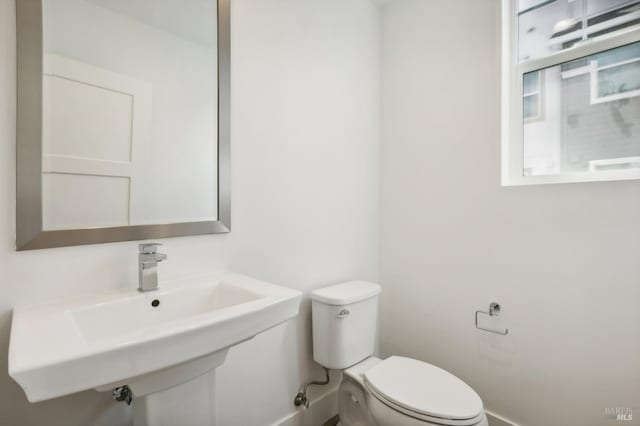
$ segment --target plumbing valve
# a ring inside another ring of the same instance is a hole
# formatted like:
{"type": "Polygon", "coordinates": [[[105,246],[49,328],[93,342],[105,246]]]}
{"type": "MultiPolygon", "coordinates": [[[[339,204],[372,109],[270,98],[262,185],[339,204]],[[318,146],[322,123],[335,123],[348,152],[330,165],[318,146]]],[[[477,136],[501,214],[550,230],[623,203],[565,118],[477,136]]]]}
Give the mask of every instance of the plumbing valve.
{"type": "Polygon", "coordinates": [[[309,402],[307,397],[305,393],[304,392],[300,392],[295,396],[294,401],[294,405],[297,407],[304,405],[305,409],[309,407],[309,402]]]}
{"type": "Polygon", "coordinates": [[[113,389],[112,394],[113,399],[120,402],[124,402],[128,405],[130,405],[132,401],[133,395],[132,391],[127,385],[113,389]]]}

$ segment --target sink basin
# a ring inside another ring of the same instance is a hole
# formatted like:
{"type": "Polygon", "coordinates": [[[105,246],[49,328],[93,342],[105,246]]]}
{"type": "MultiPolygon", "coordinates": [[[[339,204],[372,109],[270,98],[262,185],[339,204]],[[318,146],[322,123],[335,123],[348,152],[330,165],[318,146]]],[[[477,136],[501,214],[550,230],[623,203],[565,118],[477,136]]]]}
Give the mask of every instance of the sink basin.
{"type": "Polygon", "coordinates": [[[259,300],[265,296],[240,286],[222,282],[215,285],[203,285],[181,290],[152,292],[142,295],[138,292],[127,296],[103,300],[94,304],[69,309],[68,313],[84,339],[91,342],[114,340],[121,342],[143,339],[151,334],[163,333],[167,327],[183,322],[192,322],[202,315],[210,319],[215,313],[219,316],[230,313],[229,308],[244,304],[244,308],[248,308],[247,303],[259,300]],[[118,320],[123,314],[127,320],[118,320]]]}
{"type": "Polygon", "coordinates": [[[298,314],[301,296],[300,292],[235,274],[187,282],[161,283],[160,290],[144,293],[135,290],[119,292],[101,297],[55,303],[31,307],[16,307],[13,312],[9,353],[9,374],[24,390],[29,401],[35,402],[89,389],[107,390],[119,385],[130,384],[136,396],[160,391],[192,379],[222,364],[227,349],[291,318],[298,314]]]}

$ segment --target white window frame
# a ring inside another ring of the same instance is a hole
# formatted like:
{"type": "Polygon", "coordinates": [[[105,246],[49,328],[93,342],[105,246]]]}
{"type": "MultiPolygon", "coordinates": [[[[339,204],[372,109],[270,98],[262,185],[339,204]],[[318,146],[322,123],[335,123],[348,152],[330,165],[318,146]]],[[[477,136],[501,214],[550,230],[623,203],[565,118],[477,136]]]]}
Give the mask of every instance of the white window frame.
{"type": "Polygon", "coordinates": [[[619,31],[579,42],[574,46],[541,58],[531,59],[517,63],[518,45],[518,7],[517,0],[502,0],[502,81],[501,106],[502,162],[501,185],[509,186],[560,183],[640,179],[640,169],[622,170],[606,170],[594,172],[564,173],[554,175],[524,176],[523,113],[523,74],[551,67],[567,62],[640,41],[640,24],[619,31]]]}

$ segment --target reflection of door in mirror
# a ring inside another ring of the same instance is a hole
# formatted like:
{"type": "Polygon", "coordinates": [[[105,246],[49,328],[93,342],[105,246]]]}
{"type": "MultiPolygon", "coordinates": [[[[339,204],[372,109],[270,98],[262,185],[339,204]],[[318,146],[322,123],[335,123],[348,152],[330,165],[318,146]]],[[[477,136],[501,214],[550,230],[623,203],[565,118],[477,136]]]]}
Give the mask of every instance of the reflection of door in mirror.
{"type": "Polygon", "coordinates": [[[135,163],[148,153],[151,113],[152,86],[148,83],[77,61],[54,55],[46,55],[44,59],[43,106],[43,218],[45,229],[64,229],[129,225],[141,213],[136,211],[136,171],[141,169],[135,163]]]}
{"type": "Polygon", "coordinates": [[[44,42],[43,113],[43,229],[53,230],[217,220],[217,107],[216,0],[43,0],[44,42]]]}

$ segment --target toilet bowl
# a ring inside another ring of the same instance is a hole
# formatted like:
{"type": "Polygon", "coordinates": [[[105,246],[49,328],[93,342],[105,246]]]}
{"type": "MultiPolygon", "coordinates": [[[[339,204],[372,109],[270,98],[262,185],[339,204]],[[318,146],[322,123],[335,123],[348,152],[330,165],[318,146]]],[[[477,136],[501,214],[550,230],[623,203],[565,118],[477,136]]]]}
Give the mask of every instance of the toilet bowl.
{"type": "Polygon", "coordinates": [[[372,356],[375,348],[378,298],[381,290],[377,284],[360,281],[353,281],[317,290],[311,293],[312,303],[314,360],[327,368],[343,370],[343,378],[338,395],[340,425],[345,426],[489,426],[481,399],[475,391],[456,376],[434,365],[407,357],[393,356],[383,360],[372,356]]]}
{"type": "Polygon", "coordinates": [[[425,426],[429,425],[468,426],[488,426],[481,400],[477,393],[457,377],[433,365],[409,358],[393,356],[384,360],[373,357],[367,359],[343,371],[343,380],[338,392],[339,416],[342,426],[425,426]]]}

